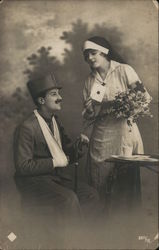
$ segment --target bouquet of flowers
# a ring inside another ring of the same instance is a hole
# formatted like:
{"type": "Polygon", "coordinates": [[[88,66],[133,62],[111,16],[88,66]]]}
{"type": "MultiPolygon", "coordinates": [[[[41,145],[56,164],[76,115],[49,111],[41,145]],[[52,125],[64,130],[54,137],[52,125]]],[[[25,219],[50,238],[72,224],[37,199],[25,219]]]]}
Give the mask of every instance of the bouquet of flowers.
{"type": "Polygon", "coordinates": [[[119,93],[117,94],[109,107],[102,110],[95,119],[95,120],[99,119],[103,119],[108,115],[112,115],[116,117],[117,119],[119,118],[123,118],[127,119],[127,123],[129,126],[131,132],[131,127],[133,122],[136,122],[139,117],[142,116],[148,116],[152,117],[150,110],[149,105],[152,99],[149,95],[145,89],[143,84],[139,82],[136,82],[133,86],[124,92],[119,93]]]}

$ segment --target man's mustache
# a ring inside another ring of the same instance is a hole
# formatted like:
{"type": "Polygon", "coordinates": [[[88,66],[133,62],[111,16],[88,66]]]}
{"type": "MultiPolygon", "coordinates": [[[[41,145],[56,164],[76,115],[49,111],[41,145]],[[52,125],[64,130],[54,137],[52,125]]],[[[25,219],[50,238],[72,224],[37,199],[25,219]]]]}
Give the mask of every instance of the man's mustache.
{"type": "Polygon", "coordinates": [[[62,102],[62,100],[60,99],[58,99],[54,102],[57,104],[62,102]]]}

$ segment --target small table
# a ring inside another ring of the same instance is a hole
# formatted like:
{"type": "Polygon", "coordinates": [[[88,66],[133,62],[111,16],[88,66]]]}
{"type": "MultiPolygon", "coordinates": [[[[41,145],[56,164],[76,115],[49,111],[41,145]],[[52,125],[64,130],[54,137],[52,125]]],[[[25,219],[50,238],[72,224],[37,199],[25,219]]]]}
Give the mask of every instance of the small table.
{"type": "Polygon", "coordinates": [[[115,206],[122,205],[120,204],[125,203],[126,207],[131,209],[137,206],[141,206],[141,192],[140,171],[140,167],[144,167],[152,171],[157,174],[158,173],[159,173],[158,169],[159,163],[159,156],[153,155],[149,156],[150,159],[146,159],[146,156],[142,155],[138,155],[135,160],[135,156],[131,158],[125,157],[115,156],[105,160],[107,161],[105,162],[115,163],[114,172],[110,178],[113,180],[110,180],[111,185],[110,192],[110,202],[114,202],[115,206]]]}
{"type": "MultiPolygon", "coordinates": [[[[156,170],[156,167],[159,167],[159,155],[149,155],[150,160],[146,159],[143,160],[138,158],[139,159],[134,159],[130,157],[131,158],[127,157],[119,157],[121,156],[114,157],[110,157],[110,158],[105,161],[107,162],[112,162],[116,164],[126,164],[132,166],[130,165],[135,165],[139,167],[144,167],[158,174],[159,172],[159,170],[156,170]]],[[[145,155],[136,155],[139,156],[147,156],[145,155]]]]}

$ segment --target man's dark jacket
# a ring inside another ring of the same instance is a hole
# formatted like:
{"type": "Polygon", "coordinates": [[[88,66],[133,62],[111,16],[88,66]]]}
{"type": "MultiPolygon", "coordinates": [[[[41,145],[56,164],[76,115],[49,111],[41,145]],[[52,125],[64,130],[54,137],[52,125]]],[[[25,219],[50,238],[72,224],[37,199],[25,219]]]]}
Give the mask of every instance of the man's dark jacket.
{"type": "MultiPolygon", "coordinates": [[[[28,118],[16,129],[14,139],[14,155],[15,165],[16,171],[15,176],[28,176],[49,175],[54,175],[55,169],[53,166],[52,157],[39,124],[37,119],[33,113],[29,118],[28,118]]],[[[70,145],[70,139],[65,135],[63,127],[57,122],[61,138],[62,146],[65,154],[69,156],[71,163],[75,160],[75,147],[70,145]]]]}

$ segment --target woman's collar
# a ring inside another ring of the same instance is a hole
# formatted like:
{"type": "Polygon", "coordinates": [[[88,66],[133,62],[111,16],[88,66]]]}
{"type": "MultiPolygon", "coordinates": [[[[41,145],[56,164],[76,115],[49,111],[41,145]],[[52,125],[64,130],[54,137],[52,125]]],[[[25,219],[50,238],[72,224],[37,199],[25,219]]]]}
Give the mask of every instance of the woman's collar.
{"type": "Polygon", "coordinates": [[[120,63],[112,60],[110,62],[110,66],[107,73],[106,78],[103,80],[100,75],[96,70],[92,71],[93,76],[100,82],[102,83],[105,82],[108,76],[109,75],[117,68],[121,65],[120,63]]]}

